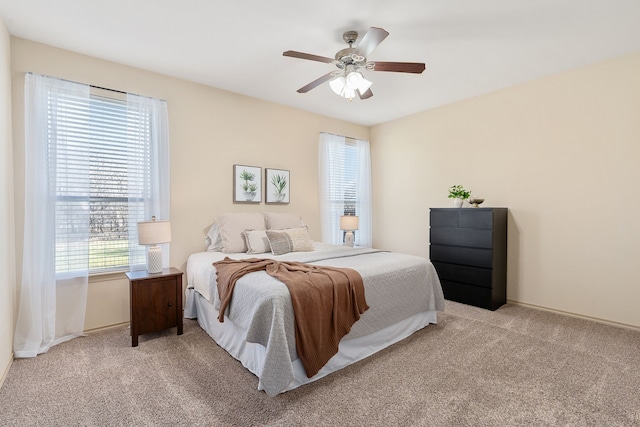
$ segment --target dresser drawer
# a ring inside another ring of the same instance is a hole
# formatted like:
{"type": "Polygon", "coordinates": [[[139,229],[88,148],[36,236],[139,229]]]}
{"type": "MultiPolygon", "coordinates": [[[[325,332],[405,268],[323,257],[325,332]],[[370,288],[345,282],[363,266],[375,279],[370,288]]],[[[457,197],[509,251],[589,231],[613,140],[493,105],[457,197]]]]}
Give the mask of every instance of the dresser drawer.
{"type": "Polygon", "coordinates": [[[459,265],[433,261],[434,266],[441,281],[442,280],[451,281],[479,286],[487,288],[491,288],[492,284],[492,270],[483,268],[459,265]]]}
{"type": "Polygon", "coordinates": [[[487,288],[479,287],[452,282],[445,281],[441,281],[442,286],[445,299],[475,306],[491,310],[495,310],[500,305],[504,304],[504,301],[500,304],[495,303],[492,298],[492,290],[487,288]]]}
{"type": "Polygon", "coordinates": [[[445,262],[447,263],[486,268],[488,269],[492,268],[493,253],[491,249],[472,248],[449,246],[433,244],[430,247],[430,260],[435,261],[445,262]]]}
{"type": "Polygon", "coordinates": [[[464,228],[486,229],[490,230],[494,228],[494,214],[493,209],[472,208],[470,209],[460,209],[459,216],[459,227],[464,228]]]}
{"type": "Polygon", "coordinates": [[[432,208],[430,212],[430,226],[435,227],[458,227],[459,222],[457,209],[436,209],[432,208]]]}
{"type": "Polygon", "coordinates": [[[440,244],[452,246],[461,246],[479,248],[491,249],[493,244],[493,230],[441,227],[430,227],[430,240],[432,244],[440,244]]]}

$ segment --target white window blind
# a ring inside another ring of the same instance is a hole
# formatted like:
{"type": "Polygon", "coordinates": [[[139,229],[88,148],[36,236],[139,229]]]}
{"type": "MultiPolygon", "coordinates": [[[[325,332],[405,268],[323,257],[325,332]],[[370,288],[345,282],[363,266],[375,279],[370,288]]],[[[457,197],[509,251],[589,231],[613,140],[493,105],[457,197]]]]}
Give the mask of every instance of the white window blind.
{"type": "Polygon", "coordinates": [[[365,246],[371,246],[371,186],[369,145],[367,141],[356,140],[341,136],[323,133],[320,138],[319,168],[320,174],[320,190],[322,217],[322,231],[323,241],[335,244],[343,244],[344,234],[339,225],[341,215],[357,215],[359,219],[359,229],[354,232],[356,245],[365,246]]]}
{"type": "Polygon", "coordinates": [[[86,268],[86,254],[88,253],[89,272],[93,273],[127,269],[130,264],[143,264],[145,259],[145,250],[144,246],[129,248],[130,233],[137,232],[128,225],[144,220],[144,200],[149,197],[151,146],[150,117],[143,112],[127,110],[127,102],[93,95],[85,99],[62,93],[52,92],[49,98],[49,153],[56,156],[54,168],[49,168],[50,183],[55,183],[55,189],[50,189],[50,194],[55,194],[56,211],[55,220],[55,265],[57,274],[63,274],[86,268]],[[140,194],[132,199],[129,194],[140,194]],[[87,241],[86,227],[90,235],[87,241]]]}
{"type": "Polygon", "coordinates": [[[331,177],[332,185],[329,186],[329,192],[328,197],[334,210],[342,215],[355,215],[358,210],[357,186],[359,158],[359,151],[354,141],[346,138],[344,144],[340,144],[332,145],[329,149],[329,154],[330,158],[327,164],[327,171],[331,177]]]}

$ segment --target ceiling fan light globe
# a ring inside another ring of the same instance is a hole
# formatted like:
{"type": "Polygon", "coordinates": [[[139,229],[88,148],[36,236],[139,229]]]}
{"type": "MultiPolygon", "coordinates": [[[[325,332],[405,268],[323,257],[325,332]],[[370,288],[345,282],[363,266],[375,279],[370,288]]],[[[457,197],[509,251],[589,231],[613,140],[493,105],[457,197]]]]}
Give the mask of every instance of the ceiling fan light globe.
{"type": "Polygon", "coordinates": [[[358,72],[353,71],[348,74],[346,78],[346,82],[349,87],[355,89],[357,88],[363,78],[362,74],[358,72]]]}
{"type": "Polygon", "coordinates": [[[371,87],[372,83],[372,82],[367,80],[364,78],[363,77],[360,83],[357,88],[360,93],[363,94],[371,87]]]}
{"type": "Polygon", "coordinates": [[[341,76],[339,76],[329,81],[330,88],[331,88],[334,93],[341,96],[346,84],[345,78],[341,76]]]}
{"type": "Polygon", "coordinates": [[[365,79],[361,73],[357,72],[352,72],[348,74],[346,83],[349,88],[354,91],[357,89],[361,94],[365,92],[372,86],[372,82],[365,79]]]}
{"type": "Polygon", "coordinates": [[[356,94],[354,89],[352,89],[347,86],[345,86],[341,96],[345,98],[352,99],[356,97],[356,94]]]}

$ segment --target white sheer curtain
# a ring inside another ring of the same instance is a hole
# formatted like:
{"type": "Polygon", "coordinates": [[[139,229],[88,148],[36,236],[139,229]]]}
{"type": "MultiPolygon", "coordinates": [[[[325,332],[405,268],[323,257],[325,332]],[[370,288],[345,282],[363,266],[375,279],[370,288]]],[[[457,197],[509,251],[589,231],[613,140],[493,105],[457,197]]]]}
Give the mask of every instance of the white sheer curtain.
{"type": "MultiPolygon", "coordinates": [[[[154,215],[159,219],[169,220],[170,207],[168,118],[166,101],[131,95],[127,95],[126,110],[122,101],[114,101],[111,109],[100,107],[101,101],[91,95],[89,86],[28,73],[25,77],[25,216],[23,270],[14,343],[14,357],[33,357],[48,350],[52,346],[83,334],[89,269],[101,269],[90,258],[90,202],[104,198],[104,188],[95,182],[96,177],[102,177],[114,170],[116,187],[118,192],[110,203],[128,215],[129,258],[116,268],[145,269],[144,258],[137,241],[137,221],[150,219],[154,215]],[[127,150],[122,173],[112,165],[122,158],[121,149],[125,145],[127,150]],[[120,205],[125,197],[127,206],[120,205]]],[[[169,247],[163,247],[163,266],[169,267],[169,247]]],[[[93,258],[101,257],[94,248],[91,253],[93,258]]]]}
{"type": "Polygon", "coordinates": [[[55,117],[64,115],[77,103],[89,102],[89,86],[31,74],[26,74],[25,79],[25,210],[22,278],[17,322],[14,338],[14,357],[33,357],[48,350],[52,346],[83,334],[88,278],[89,185],[89,177],[80,181],[57,173],[57,162],[63,162],[72,157],[79,167],[86,167],[89,161],[87,152],[66,137],[66,129],[55,127],[55,117]],[[77,259],[73,260],[74,270],[61,277],[56,277],[55,256],[56,244],[75,245],[77,259]],[[58,242],[56,232],[56,218],[62,214],[74,232],[65,234],[72,241],[58,242]],[[55,202],[58,196],[68,201],[62,207],[55,202]]]}
{"type": "MultiPolygon", "coordinates": [[[[128,172],[130,177],[129,196],[129,230],[137,230],[137,221],[150,220],[153,215],[159,220],[170,220],[170,172],[169,149],[168,114],[166,101],[131,94],[127,94],[128,126],[128,136],[134,143],[128,144],[128,172]],[[140,146],[148,145],[148,150],[140,150],[140,146]]],[[[138,247],[137,234],[132,231],[129,236],[130,259],[134,259],[133,254],[138,247]]],[[[163,268],[168,267],[170,258],[169,243],[161,244],[163,260],[163,268]]],[[[147,266],[143,263],[130,265],[131,270],[142,270],[147,266]]]]}
{"type": "Polygon", "coordinates": [[[355,233],[355,245],[367,247],[372,246],[372,212],[370,149],[368,141],[358,140],[347,140],[347,137],[326,133],[321,133],[319,147],[319,172],[321,223],[321,236],[324,243],[343,244],[343,232],[340,228],[340,216],[344,215],[346,208],[355,203],[355,213],[359,218],[359,228],[355,233]],[[355,195],[351,194],[355,189],[355,195]]]}
{"type": "Polygon", "coordinates": [[[372,195],[371,172],[370,145],[368,141],[360,140],[356,140],[356,145],[358,153],[357,195],[358,201],[356,213],[359,217],[359,229],[356,233],[356,237],[355,244],[364,247],[372,247],[372,195]]]}

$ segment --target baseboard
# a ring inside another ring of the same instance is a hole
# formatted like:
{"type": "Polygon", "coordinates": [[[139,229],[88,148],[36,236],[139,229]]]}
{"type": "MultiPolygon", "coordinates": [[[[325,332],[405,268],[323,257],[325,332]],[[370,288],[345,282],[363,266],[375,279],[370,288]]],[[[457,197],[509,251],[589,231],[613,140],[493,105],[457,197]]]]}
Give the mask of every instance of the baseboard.
{"type": "Polygon", "coordinates": [[[0,379],[0,388],[1,388],[9,372],[9,371],[14,359],[14,356],[13,351],[10,355],[9,359],[4,367],[3,371],[1,372],[0,379]]]}
{"type": "Polygon", "coordinates": [[[612,326],[620,327],[633,330],[640,332],[640,326],[632,325],[619,322],[616,322],[598,318],[579,314],[550,308],[536,305],[534,304],[525,303],[513,300],[507,300],[508,303],[521,306],[534,308],[545,311],[559,314],[577,318],[585,320],[588,320],[607,325],[612,326]]]}
{"type": "Polygon", "coordinates": [[[84,334],[90,334],[102,331],[108,330],[125,326],[129,326],[130,322],[126,321],[127,322],[123,322],[106,326],[99,327],[91,329],[85,330],[84,329],[84,334]]]}

